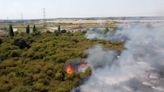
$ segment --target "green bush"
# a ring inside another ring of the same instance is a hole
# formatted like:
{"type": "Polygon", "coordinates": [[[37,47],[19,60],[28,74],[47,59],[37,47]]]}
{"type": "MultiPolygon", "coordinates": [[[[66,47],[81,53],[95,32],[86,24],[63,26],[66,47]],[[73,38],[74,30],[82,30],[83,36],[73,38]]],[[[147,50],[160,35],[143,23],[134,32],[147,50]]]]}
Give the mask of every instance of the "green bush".
{"type": "Polygon", "coordinates": [[[10,91],[11,92],[33,92],[32,89],[32,87],[28,86],[16,86],[15,88],[10,91]]]}

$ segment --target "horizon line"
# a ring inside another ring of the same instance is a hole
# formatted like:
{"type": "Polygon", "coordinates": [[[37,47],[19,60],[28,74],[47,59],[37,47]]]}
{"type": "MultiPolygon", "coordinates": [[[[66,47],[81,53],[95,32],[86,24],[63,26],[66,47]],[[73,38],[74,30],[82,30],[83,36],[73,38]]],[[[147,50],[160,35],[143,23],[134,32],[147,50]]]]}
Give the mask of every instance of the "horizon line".
{"type": "Polygon", "coordinates": [[[21,21],[22,19],[22,21],[25,20],[23,21],[28,20],[48,20],[55,19],[53,20],[58,19],[88,19],[86,18],[91,19],[98,18],[96,19],[102,18],[100,19],[107,18],[154,18],[152,17],[157,18],[164,18],[164,16],[110,16],[108,17],[60,17],[54,18],[56,17],[52,18],[44,18],[46,19],[42,18],[29,18],[19,19],[17,18],[13,19],[15,18],[11,19],[0,19],[1,21],[4,20],[8,21],[7,20],[9,21],[14,20],[20,21],[19,20],[21,21]]]}

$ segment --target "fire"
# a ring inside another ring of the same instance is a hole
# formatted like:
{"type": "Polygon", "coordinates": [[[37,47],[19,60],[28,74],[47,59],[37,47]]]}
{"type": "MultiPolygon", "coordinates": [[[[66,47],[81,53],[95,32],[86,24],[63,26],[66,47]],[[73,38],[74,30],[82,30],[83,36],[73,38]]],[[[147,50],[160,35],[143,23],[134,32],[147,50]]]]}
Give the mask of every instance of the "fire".
{"type": "Polygon", "coordinates": [[[68,65],[66,70],[67,74],[71,75],[72,74],[74,73],[74,68],[70,65],[68,65]]]}

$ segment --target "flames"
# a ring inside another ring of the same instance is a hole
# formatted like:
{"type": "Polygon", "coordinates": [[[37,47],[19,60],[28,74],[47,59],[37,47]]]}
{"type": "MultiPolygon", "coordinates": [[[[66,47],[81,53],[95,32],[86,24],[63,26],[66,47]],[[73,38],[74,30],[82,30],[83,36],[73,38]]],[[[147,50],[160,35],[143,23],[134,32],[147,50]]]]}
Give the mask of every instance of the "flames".
{"type": "Polygon", "coordinates": [[[86,72],[84,71],[89,67],[87,63],[83,60],[76,60],[65,64],[65,70],[68,75],[70,75],[74,73],[77,74],[82,72],[86,72]]]}
{"type": "Polygon", "coordinates": [[[70,75],[74,73],[74,68],[70,65],[68,65],[66,69],[67,74],[69,74],[70,75]]]}

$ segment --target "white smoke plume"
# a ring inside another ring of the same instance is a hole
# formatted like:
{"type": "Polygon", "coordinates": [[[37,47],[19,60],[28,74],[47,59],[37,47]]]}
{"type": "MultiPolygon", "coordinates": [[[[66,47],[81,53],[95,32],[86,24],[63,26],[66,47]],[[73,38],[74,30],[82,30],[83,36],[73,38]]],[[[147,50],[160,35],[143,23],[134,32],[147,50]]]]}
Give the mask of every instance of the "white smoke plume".
{"type": "MultiPolygon", "coordinates": [[[[110,30],[106,32],[105,29],[94,28],[94,29],[89,30],[91,31],[87,31],[86,36],[85,34],[86,38],[91,39],[96,39],[110,41],[108,40],[113,41],[118,41],[123,42],[127,40],[127,38],[124,34],[123,36],[121,33],[114,34],[116,33],[112,30],[114,29],[108,29],[110,30]]],[[[117,31],[119,32],[122,30],[117,31]]]]}
{"type": "MultiPolygon", "coordinates": [[[[79,87],[80,92],[164,92],[164,40],[163,42],[164,34],[164,25],[154,25],[148,26],[142,25],[138,25],[121,31],[117,31],[115,35],[121,35],[126,36],[129,40],[126,41],[125,46],[126,50],[122,51],[119,58],[117,58],[118,53],[115,51],[111,51],[113,50],[103,48],[103,46],[99,45],[93,47],[88,50],[88,56],[87,60],[86,60],[93,70],[93,74],[91,76],[88,81],[86,81],[83,85],[79,87]]],[[[87,37],[100,39],[107,40],[111,40],[112,37],[107,37],[112,35],[104,35],[100,33],[100,34],[96,32],[94,36],[87,33],[87,37]]]]}

